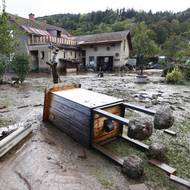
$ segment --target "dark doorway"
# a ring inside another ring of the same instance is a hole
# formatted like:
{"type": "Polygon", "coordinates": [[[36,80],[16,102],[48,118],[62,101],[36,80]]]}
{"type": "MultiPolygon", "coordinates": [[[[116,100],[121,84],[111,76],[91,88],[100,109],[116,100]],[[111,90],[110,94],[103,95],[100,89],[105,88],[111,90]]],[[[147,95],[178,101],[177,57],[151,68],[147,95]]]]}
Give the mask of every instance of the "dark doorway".
{"type": "Polygon", "coordinates": [[[113,56],[101,56],[97,57],[97,71],[101,71],[99,70],[104,71],[113,71],[113,56]]]}
{"type": "Polygon", "coordinates": [[[31,70],[34,71],[39,71],[39,64],[38,51],[30,51],[31,57],[31,63],[32,61],[31,70]]]}

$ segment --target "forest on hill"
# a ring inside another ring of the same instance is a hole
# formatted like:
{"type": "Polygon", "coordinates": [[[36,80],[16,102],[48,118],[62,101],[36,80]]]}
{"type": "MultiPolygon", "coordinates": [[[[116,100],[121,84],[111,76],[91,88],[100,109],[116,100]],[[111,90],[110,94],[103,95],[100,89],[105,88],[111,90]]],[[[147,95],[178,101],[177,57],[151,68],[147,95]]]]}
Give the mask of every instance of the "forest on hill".
{"type": "Polygon", "coordinates": [[[46,20],[47,23],[65,28],[68,31],[73,35],[81,35],[98,33],[107,32],[113,32],[125,30],[130,30],[132,35],[133,43],[136,52],[138,52],[138,48],[147,47],[143,51],[144,54],[154,55],[157,53],[166,55],[170,57],[184,57],[190,56],[190,50],[189,46],[190,36],[190,8],[182,12],[175,13],[166,11],[153,13],[151,11],[147,12],[143,11],[137,11],[133,9],[126,9],[124,8],[115,10],[111,9],[108,9],[104,11],[98,11],[85,14],[59,14],[41,17],[37,18],[39,20],[46,20]]]}

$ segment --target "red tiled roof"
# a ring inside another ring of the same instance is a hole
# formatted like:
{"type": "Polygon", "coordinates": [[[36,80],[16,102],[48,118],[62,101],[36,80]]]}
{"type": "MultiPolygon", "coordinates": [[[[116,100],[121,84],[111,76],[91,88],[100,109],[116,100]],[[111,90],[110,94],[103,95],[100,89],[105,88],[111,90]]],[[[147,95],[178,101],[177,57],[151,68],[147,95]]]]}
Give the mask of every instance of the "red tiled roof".
{"type": "Polygon", "coordinates": [[[49,32],[48,32],[45,30],[37,29],[35,28],[22,25],[21,27],[28,33],[31,34],[33,34],[41,36],[50,36],[49,32]]]}

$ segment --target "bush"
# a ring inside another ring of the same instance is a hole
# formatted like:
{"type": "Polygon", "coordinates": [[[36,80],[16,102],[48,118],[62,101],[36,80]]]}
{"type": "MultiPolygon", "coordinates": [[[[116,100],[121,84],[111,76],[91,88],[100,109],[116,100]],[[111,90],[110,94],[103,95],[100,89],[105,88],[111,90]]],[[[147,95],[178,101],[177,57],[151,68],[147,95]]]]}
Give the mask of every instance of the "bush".
{"type": "Polygon", "coordinates": [[[185,79],[190,80],[190,65],[185,65],[183,70],[185,78],[185,79]]]}
{"type": "Polygon", "coordinates": [[[167,83],[169,83],[176,84],[182,82],[183,76],[182,72],[177,68],[174,68],[173,70],[166,75],[166,79],[167,83]]]}
{"type": "Polygon", "coordinates": [[[3,81],[3,76],[5,72],[5,65],[4,61],[0,60],[0,85],[3,81]]]}
{"type": "Polygon", "coordinates": [[[18,54],[14,56],[12,63],[12,68],[15,73],[20,81],[21,81],[22,84],[25,79],[30,69],[30,65],[29,67],[30,61],[29,56],[25,54],[18,54]]]}

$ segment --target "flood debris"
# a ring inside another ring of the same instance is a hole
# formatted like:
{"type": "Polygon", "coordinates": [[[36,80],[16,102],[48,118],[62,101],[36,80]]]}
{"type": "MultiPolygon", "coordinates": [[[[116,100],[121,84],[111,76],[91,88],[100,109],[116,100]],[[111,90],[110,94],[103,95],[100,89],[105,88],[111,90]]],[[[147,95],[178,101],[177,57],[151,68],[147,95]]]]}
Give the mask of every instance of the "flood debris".
{"type": "Polygon", "coordinates": [[[172,127],[172,126],[174,122],[174,116],[172,115],[172,111],[170,107],[168,106],[164,106],[162,107],[157,111],[156,112],[154,118],[154,128],[157,129],[161,130],[162,129],[167,129],[171,127],[172,127]]]}
{"type": "Polygon", "coordinates": [[[136,118],[130,121],[128,127],[128,133],[127,135],[131,138],[138,140],[145,140],[147,139],[152,135],[153,131],[153,123],[147,118],[143,118],[139,117],[141,118],[136,118]]]}
{"type": "Polygon", "coordinates": [[[4,127],[0,128],[0,140],[1,140],[13,132],[17,129],[18,129],[19,125],[17,124],[13,125],[11,125],[7,127],[4,127]]]}
{"type": "Polygon", "coordinates": [[[177,133],[173,131],[167,129],[163,131],[165,132],[163,133],[166,133],[172,136],[177,136],[177,133]]]}
{"type": "Polygon", "coordinates": [[[170,178],[169,179],[174,182],[188,188],[189,190],[190,188],[190,181],[186,180],[174,175],[170,175],[170,178]]]}
{"type": "Polygon", "coordinates": [[[150,145],[148,150],[147,153],[146,153],[149,158],[155,159],[160,161],[164,161],[166,159],[166,155],[167,149],[164,145],[158,143],[154,143],[150,145]]]}
{"type": "Polygon", "coordinates": [[[129,177],[134,179],[138,179],[141,178],[144,173],[144,163],[142,159],[135,155],[132,155],[128,157],[124,159],[124,160],[122,168],[122,172],[126,174],[129,177]]]}

